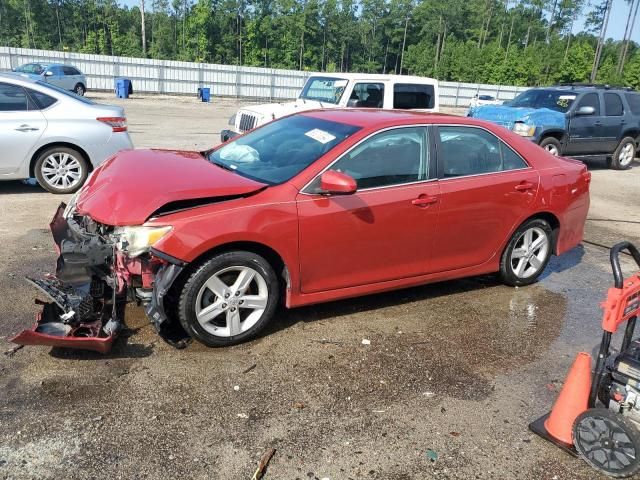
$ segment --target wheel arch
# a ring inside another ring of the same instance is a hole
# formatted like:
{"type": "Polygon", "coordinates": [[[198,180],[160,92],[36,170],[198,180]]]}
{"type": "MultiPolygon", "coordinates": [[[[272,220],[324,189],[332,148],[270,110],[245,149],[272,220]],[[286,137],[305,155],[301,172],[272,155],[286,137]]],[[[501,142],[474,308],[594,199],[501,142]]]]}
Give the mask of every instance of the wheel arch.
{"type": "MultiPolygon", "coordinates": [[[[535,219],[539,219],[544,220],[550,225],[552,232],[552,246],[553,248],[552,253],[557,255],[557,246],[559,237],[560,227],[560,221],[556,215],[550,212],[546,211],[542,211],[534,214],[526,218],[515,227],[514,233],[521,226],[525,223],[531,220],[535,219]]],[[[513,235],[513,232],[510,234],[513,235]]]]}
{"type": "Polygon", "coordinates": [[[624,131],[621,136],[619,140],[620,141],[627,137],[630,137],[634,139],[637,147],[640,135],[640,128],[635,128],[635,127],[624,131]]]}
{"type": "Polygon", "coordinates": [[[556,129],[550,129],[548,130],[544,130],[541,134],[539,143],[541,143],[545,138],[552,137],[556,139],[564,146],[567,142],[567,135],[564,130],[556,129]]]}
{"type": "Polygon", "coordinates": [[[247,251],[261,256],[270,264],[277,276],[281,286],[282,294],[286,294],[290,286],[290,276],[288,267],[281,254],[266,244],[254,241],[234,241],[225,243],[219,245],[202,253],[188,264],[173,284],[176,285],[188,278],[192,271],[200,265],[216,255],[233,251],[247,251]]]}
{"type": "Polygon", "coordinates": [[[59,141],[55,141],[46,144],[38,148],[34,153],[31,158],[29,166],[29,177],[33,178],[35,175],[35,167],[38,157],[46,150],[50,148],[58,146],[70,148],[76,150],[83,156],[85,161],[87,164],[89,172],[93,171],[94,168],[89,156],[85,150],[81,147],[69,142],[59,141]]]}

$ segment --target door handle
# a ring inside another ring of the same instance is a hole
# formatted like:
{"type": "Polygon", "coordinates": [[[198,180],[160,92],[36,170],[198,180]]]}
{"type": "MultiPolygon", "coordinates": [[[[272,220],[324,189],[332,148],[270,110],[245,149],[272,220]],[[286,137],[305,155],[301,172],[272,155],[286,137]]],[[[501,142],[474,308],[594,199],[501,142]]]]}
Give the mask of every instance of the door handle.
{"type": "Polygon", "coordinates": [[[515,186],[515,190],[521,192],[525,192],[531,190],[535,188],[535,184],[528,182],[523,182],[515,186]]]}
{"type": "Polygon", "coordinates": [[[602,126],[602,123],[598,121],[597,121],[592,124],[595,126],[602,126]]]}
{"type": "Polygon", "coordinates": [[[36,131],[40,129],[35,127],[31,127],[28,125],[24,124],[14,130],[22,132],[36,131]]]}
{"type": "Polygon", "coordinates": [[[419,207],[427,207],[437,202],[438,198],[435,196],[430,196],[423,194],[417,198],[413,200],[412,199],[412,204],[419,207]]]}

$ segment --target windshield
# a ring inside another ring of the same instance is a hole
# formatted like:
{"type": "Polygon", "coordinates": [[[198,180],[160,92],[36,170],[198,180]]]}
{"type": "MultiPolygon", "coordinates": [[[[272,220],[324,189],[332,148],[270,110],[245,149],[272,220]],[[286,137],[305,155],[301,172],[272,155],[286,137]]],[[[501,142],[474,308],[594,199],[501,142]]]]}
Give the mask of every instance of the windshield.
{"type": "Polygon", "coordinates": [[[54,90],[59,93],[72,98],[86,104],[95,105],[95,102],[83,96],[78,95],[72,92],[59,87],[55,85],[38,80],[36,83],[40,86],[48,88],[54,90]]]}
{"type": "Polygon", "coordinates": [[[271,122],[209,153],[207,158],[214,164],[260,182],[271,184],[279,184],[292,178],[338,144],[361,128],[353,126],[301,115],[296,115],[271,122]]]}
{"type": "Polygon", "coordinates": [[[45,68],[43,65],[34,63],[29,63],[31,64],[26,64],[16,68],[15,71],[17,72],[31,74],[40,75],[44,72],[45,68]]]}
{"type": "Polygon", "coordinates": [[[576,97],[576,94],[568,92],[553,90],[529,90],[519,95],[509,103],[510,106],[515,107],[542,108],[546,108],[561,112],[567,112],[576,97]]]}
{"type": "Polygon", "coordinates": [[[307,81],[299,97],[301,99],[306,99],[335,104],[338,104],[348,83],[348,80],[344,79],[329,77],[310,77],[307,81]]]}

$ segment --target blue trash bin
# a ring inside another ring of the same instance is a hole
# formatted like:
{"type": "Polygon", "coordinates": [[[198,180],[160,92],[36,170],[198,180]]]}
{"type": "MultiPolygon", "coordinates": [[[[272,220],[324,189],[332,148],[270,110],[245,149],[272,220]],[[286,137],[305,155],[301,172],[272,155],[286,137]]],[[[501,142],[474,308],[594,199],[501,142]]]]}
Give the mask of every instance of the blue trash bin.
{"type": "Polygon", "coordinates": [[[115,93],[118,98],[128,98],[131,90],[131,80],[124,78],[115,78],[115,93]]]}
{"type": "Polygon", "coordinates": [[[210,88],[206,87],[203,87],[199,89],[199,97],[201,98],[202,102],[210,102],[210,88]]]}

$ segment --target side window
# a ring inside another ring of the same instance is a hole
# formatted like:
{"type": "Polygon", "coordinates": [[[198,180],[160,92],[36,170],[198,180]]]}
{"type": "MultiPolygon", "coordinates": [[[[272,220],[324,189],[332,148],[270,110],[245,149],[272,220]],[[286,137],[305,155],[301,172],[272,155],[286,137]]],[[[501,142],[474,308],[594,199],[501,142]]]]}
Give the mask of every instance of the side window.
{"type": "Polygon", "coordinates": [[[384,84],[380,83],[356,83],[350,97],[348,104],[349,107],[364,108],[383,108],[384,92],[384,84]]]}
{"type": "Polygon", "coordinates": [[[636,93],[626,93],[625,96],[626,99],[631,111],[634,115],[640,115],[640,94],[636,93]]]}
{"type": "Polygon", "coordinates": [[[72,68],[67,66],[63,66],[62,68],[64,75],[69,76],[73,75],[77,75],[76,71],[72,68]]]}
{"type": "Polygon", "coordinates": [[[505,171],[528,167],[523,159],[496,136],[480,128],[455,126],[439,126],[438,131],[439,140],[438,151],[438,160],[443,164],[443,177],[447,178],[505,171]]]}
{"type": "Polygon", "coordinates": [[[331,169],[339,171],[351,176],[356,180],[358,189],[362,189],[395,185],[419,181],[427,179],[428,165],[428,151],[425,127],[407,127],[382,132],[371,137],[356,147],[332,165],[331,169]]]}
{"type": "Polygon", "coordinates": [[[619,95],[615,93],[604,93],[605,115],[608,116],[619,116],[623,115],[623,105],[621,99],[619,95]]]}
{"type": "Polygon", "coordinates": [[[0,83],[0,111],[27,111],[34,108],[30,108],[30,103],[28,97],[24,89],[21,87],[4,83],[0,83]]]}
{"type": "Polygon", "coordinates": [[[30,97],[34,99],[40,109],[45,109],[57,102],[58,101],[54,98],[41,92],[30,89],[26,89],[30,97]]]}
{"type": "Polygon", "coordinates": [[[593,107],[595,111],[593,115],[596,116],[600,116],[600,103],[599,98],[597,93],[589,93],[584,95],[577,105],[576,110],[586,106],[593,107]]]}
{"type": "Polygon", "coordinates": [[[434,108],[434,89],[433,85],[417,84],[394,84],[394,104],[393,108],[398,109],[429,109],[434,108]]]}

